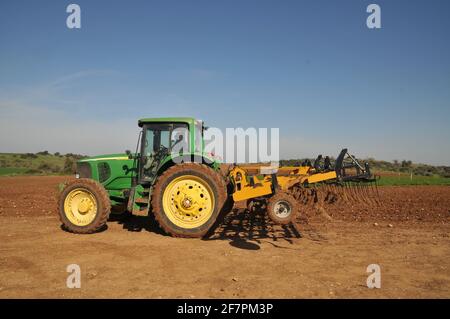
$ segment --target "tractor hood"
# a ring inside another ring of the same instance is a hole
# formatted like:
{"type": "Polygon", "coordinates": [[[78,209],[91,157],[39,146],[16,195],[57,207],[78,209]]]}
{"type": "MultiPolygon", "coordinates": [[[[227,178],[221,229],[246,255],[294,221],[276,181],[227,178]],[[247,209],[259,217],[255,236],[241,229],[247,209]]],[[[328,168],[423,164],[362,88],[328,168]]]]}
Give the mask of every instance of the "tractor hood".
{"type": "Polygon", "coordinates": [[[109,190],[130,188],[133,168],[133,159],[129,159],[128,155],[124,153],[118,154],[110,154],[100,155],[79,160],[77,163],[76,176],[80,178],[91,178],[101,183],[109,190]]]}

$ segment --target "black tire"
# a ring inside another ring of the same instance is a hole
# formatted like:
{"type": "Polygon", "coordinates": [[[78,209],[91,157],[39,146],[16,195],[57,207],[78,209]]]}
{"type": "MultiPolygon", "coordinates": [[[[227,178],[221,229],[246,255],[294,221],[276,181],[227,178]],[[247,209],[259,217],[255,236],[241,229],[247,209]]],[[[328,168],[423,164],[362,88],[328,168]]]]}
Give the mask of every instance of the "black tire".
{"type": "Polygon", "coordinates": [[[283,192],[277,193],[268,200],[267,211],[268,216],[274,223],[282,225],[286,225],[295,220],[298,211],[298,207],[297,202],[294,197],[288,194],[283,192]]]}
{"type": "Polygon", "coordinates": [[[111,204],[108,193],[100,183],[94,180],[85,178],[82,178],[69,182],[59,195],[58,202],[58,206],[59,216],[64,228],[70,232],[80,234],[87,234],[96,232],[105,226],[111,211],[111,204]],[[67,215],[70,212],[65,212],[64,205],[67,195],[75,189],[83,189],[91,193],[96,200],[97,210],[95,217],[89,224],[81,226],[75,224],[71,222],[67,215]]]}
{"type": "Polygon", "coordinates": [[[214,224],[216,220],[223,208],[227,198],[227,192],[224,178],[217,172],[205,165],[197,163],[184,163],[173,166],[168,169],[158,178],[152,191],[151,202],[152,209],[156,220],[164,231],[168,234],[175,237],[196,238],[203,237],[214,224]],[[163,207],[163,195],[166,188],[172,180],[184,175],[192,175],[201,179],[208,184],[211,189],[214,196],[214,200],[215,204],[211,215],[208,220],[198,227],[192,228],[183,228],[173,223],[168,217],[163,207]]]}

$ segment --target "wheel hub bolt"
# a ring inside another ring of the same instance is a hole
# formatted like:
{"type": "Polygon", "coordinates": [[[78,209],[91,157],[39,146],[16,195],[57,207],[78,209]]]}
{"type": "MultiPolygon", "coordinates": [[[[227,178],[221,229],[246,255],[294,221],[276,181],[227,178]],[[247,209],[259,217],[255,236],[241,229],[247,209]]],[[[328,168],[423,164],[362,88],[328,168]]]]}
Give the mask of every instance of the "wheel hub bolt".
{"type": "Polygon", "coordinates": [[[189,198],[185,198],[182,203],[183,205],[183,207],[188,208],[190,208],[192,204],[191,200],[189,198]]]}

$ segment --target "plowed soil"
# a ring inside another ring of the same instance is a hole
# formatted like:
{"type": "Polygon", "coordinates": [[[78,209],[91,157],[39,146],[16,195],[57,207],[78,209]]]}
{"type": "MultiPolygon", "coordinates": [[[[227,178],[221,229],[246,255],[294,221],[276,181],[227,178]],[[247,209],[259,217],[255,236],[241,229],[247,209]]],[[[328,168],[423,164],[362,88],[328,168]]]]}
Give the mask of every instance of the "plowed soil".
{"type": "Polygon", "coordinates": [[[274,225],[260,213],[249,213],[244,207],[237,205],[208,239],[182,239],[169,237],[162,233],[152,217],[124,216],[112,216],[106,230],[90,235],[77,235],[62,231],[56,210],[57,185],[69,177],[0,177],[0,298],[78,298],[82,297],[181,298],[358,298],[450,298],[450,187],[421,186],[403,187],[383,187],[379,188],[382,205],[353,205],[341,202],[321,207],[304,206],[296,224],[282,227],[274,225]],[[368,264],[378,264],[381,268],[381,289],[369,289],[366,284],[368,264]],[[66,266],[77,263],[81,268],[81,289],[68,289],[66,266]]]}

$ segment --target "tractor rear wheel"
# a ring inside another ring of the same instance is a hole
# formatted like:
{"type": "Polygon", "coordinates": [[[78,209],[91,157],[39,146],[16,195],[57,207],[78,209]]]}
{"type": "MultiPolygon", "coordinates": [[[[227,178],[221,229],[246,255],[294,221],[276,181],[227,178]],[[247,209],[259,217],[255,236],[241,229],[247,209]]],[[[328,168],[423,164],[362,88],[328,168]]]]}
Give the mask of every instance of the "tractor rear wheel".
{"type": "Polygon", "coordinates": [[[152,209],[156,219],[163,230],[167,233],[175,237],[201,237],[205,235],[215,222],[224,205],[227,195],[226,185],[223,177],[217,172],[208,166],[197,163],[183,163],[171,167],[164,172],[157,180],[153,189],[151,201],[152,209]]]}
{"type": "Polygon", "coordinates": [[[279,192],[281,193],[277,193],[268,200],[267,211],[268,216],[274,223],[284,225],[288,224],[293,221],[298,211],[297,203],[294,197],[284,192],[279,192]]]}
{"type": "Polygon", "coordinates": [[[101,184],[94,180],[85,178],[81,178],[68,183],[59,195],[58,204],[59,216],[64,228],[72,233],[84,234],[96,232],[106,224],[111,210],[111,205],[108,194],[101,184]]]}

